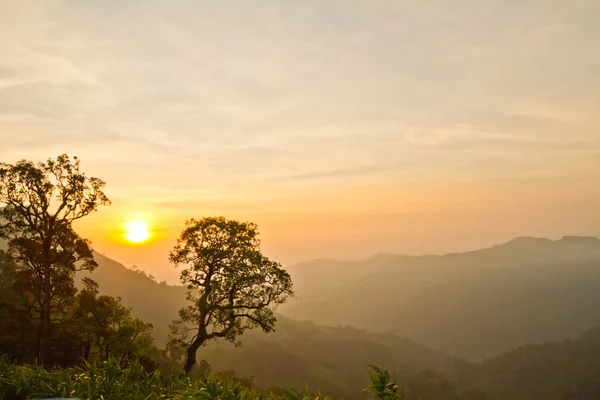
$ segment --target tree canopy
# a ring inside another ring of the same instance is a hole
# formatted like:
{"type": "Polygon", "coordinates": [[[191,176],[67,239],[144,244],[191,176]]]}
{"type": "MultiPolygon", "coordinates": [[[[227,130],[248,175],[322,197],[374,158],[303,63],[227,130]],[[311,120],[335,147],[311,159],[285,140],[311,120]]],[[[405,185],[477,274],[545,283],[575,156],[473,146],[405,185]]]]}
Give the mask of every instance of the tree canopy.
{"type": "Polygon", "coordinates": [[[239,338],[247,329],[260,328],[267,333],[273,331],[276,321],[274,309],[293,295],[292,281],[289,275],[277,262],[270,260],[261,253],[257,227],[254,223],[228,220],[223,217],[212,217],[199,220],[193,219],[188,221],[175,247],[170,254],[170,260],[176,265],[184,265],[180,280],[188,289],[187,297],[191,304],[179,311],[179,319],[171,324],[170,347],[187,347],[185,372],[189,373],[196,362],[196,352],[202,345],[211,340],[219,338],[239,344],[239,338]]]}
{"type": "Polygon", "coordinates": [[[37,357],[47,363],[51,350],[52,324],[62,321],[66,303],[72,301],[77,291],[74,285],[74,275],[77,270],[93,270],[97,265],[88,241],[80,237],[72,228],[72,223],[88,215],[102,205],[111,204],[103,190],[105,183],[98,178],[88,177],[80,171],[78,157],[71,158],[66,155],[61,155],[54,159],[39,163],[23,160],[13,165],[0,162],[0,222],[0,238],[8,240],[8,253],[17,266],[16,276],[19,276],[28,310],[38,321],[38,338],[35,345],[37,357]]]}

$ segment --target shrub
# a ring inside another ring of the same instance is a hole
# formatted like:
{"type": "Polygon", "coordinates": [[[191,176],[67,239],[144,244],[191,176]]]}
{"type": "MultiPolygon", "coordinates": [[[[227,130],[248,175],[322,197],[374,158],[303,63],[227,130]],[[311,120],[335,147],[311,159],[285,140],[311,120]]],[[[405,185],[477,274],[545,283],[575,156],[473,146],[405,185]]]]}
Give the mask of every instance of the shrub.
{"type": "Polygon", "coordinates": [[[331,400],[331,398],[306,390],[302,393],[291,389],[283,389],[282,396],[271,393],[264,393],[245,387],[241,383],[212,376],[196,380],[177,374],[168,375],[158,371],[147,371],[139,362],[134,361],[126,368],[122,368],[118,360],[111,358],[107,361],[99,364],[86,362],[82,367],[46,369],[39,365],[16,365],[3,358],[0,362],[0,398],[8,400],[22,400],[57,397],[96,400],[124,399],[139,400],[169,399],[178,400],[301,400],[331,400]]]}

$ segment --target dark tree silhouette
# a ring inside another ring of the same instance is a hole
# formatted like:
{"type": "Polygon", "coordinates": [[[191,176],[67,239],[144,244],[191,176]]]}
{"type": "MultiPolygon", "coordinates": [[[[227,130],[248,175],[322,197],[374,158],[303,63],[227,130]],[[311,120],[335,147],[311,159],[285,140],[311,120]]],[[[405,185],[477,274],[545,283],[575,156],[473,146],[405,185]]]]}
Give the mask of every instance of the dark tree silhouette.
{"type": "Polygon", "coordinates": [[[75,156],[72,161],[67,155],[60,155],[56,160],[50,159],[43,164],[22,160],[13,165],[0,162],[0,205],[4,206],[0,211],[0,238],[8,239],[8,253],[21,269],[21,281],[27,283],[29,307],[39,321],[36,353],[39,359],[48,365],[51,348],[51,334],[53,323],[61,320],[60,310],[64,308],[64,303],[75,296],[74,275],[77,270],[92,270],[97,266],[87,240],[79,237],[72,227],[72,223],[88,215],[102,205],[107,205],[111,203],[102,190],[105,183],[97,178],[89,178],[79,171],[79,159],[75,156]]]}
{"type": "Polygon", "coordinates": [[[261,253],[256,224],[217,217],[186,221],[186,226],[170,256],[170,260],[177,265],[186,265],[181,274],[181,282],[187,286],[190,305],[181,309],[179,313],[179,319],[170,325],[170,347],[187,347],[187,355],[184,369],[187,375],[196,363],[196,353],[201,346],[210,340],[220,338],[239,344],[239,337],[246,329],[260,328],[266,332],[273,332],[276,321],[274,309],[293,295],[292,282],[288,273],[282,269],[280,264],[270,260],[261,253]]]}
{"type": "Polygon", "coordinates": [[[84,278],[85,289],[80,291],[77,297],[77,309],[74,314],[73,323],[76,334],[72,344],[79,344],[81,356],[86,360],[108,361],[109,357],[117,358],[122,368],[126,368],[132,360],[147,356],[153,353],[154,349],[152,335],[153,325],[131,316],[131,310],[123,306],[120,298],[103,295],[98,296],[98,285],[89,278],[84,278]]]}

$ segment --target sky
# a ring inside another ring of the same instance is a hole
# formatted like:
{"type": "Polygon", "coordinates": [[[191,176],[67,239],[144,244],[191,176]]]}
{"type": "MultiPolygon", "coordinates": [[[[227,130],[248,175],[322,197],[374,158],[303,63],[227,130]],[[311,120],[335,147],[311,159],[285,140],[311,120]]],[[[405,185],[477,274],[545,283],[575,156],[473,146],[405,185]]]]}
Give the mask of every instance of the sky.
{"type": "Polygon", "coordinates": [[[64,153],[81,158],[82,171],[107,181],[105,192],[113,202],[76,225],[77,232],[91,240],[94,248],[114,259],[146,270],[160,280],[177,281],[177,272],[167,258],[186,219],[217,215],[258,223],[265,254],[286,265],[315,258],[356,259],[382,252],[417,254],[465,251],[525,236],[600,235],[600,3],[596,0],[453,0],[367,0],[145,1],[0,0],[0,161],[11,163],[21,159],[40,161],[64,153]],[[149,224],[153,235],[144,244],[129,244],[123,237],[123,224],[139,219],[149,224]]]}

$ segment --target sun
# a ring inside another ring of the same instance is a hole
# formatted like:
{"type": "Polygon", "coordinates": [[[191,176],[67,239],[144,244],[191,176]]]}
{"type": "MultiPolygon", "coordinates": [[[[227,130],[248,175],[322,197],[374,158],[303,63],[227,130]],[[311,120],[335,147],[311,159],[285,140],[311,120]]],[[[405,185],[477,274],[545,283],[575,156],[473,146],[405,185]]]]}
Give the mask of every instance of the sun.
{"type": "Polygon", "coordinates": [[[130,242],[135,243],[141,243],[146,241],[150,236],[150,232],[146,223],[141,221],[133,221],[126,224],[126,231],[124,235],[130,242]]]}

